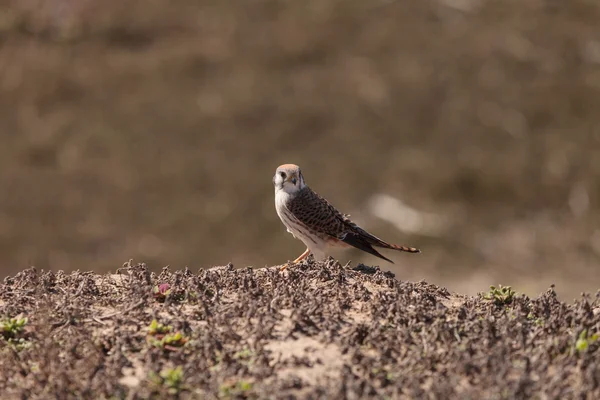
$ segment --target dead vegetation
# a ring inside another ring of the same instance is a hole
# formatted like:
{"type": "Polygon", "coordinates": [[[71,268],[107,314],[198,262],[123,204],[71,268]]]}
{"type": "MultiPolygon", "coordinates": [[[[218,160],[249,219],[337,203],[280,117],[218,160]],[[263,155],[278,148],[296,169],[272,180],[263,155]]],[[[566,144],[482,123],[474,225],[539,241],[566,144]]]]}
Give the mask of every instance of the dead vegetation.
{"type": "Polygon", "coordinates": [[[438,398],[600,398],[597,336],[600,331],[600,300],[585,294],[572,305],[558,301],[553,288],[532,299],[501,286],[475,297],[460,296],[424,282],[403,282],[373,266],[343,266],[331,259],[322,263],[306,262],[280,274],[277,268],[256,269],[227,266],[198,271],[170,271],[167,267],[159,275],[150,272],[145,265],[128,263],[115,274],[97,275],[87,272],[41,272],[30,268],[4,280],[0,292],[3,335],[0,350],[0,390],[4,398],[438,398]]]}

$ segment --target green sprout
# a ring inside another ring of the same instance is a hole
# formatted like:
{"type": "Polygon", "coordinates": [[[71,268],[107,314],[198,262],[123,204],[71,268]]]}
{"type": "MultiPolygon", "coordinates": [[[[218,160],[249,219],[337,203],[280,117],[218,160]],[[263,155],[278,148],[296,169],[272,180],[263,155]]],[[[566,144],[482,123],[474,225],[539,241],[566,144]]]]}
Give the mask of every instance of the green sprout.
{"type": "Polygon", "coordinates": [[[171,333],[167,334],[162,338],[160,342],[161,346],[159,347],[165,347],[169,346],[174,347],[181,347],[185,345],[188,341],[189,340],[180,333],[181,332],[177,332],[175,333],[171,333]]]}
{"type": "Polygon", "coordinates": [[[179,394],[182,389],[184,389],[183,383],[184,379],[183,371],[181,365],[180,367],[163,369],[157,374],[153,372],[150,372],[150,379],[155,385],[166,389],[169,394],[174,395],[179,394]]]}
{"type": "Polygon", "coordinates": [[[16,338],[23,330],[28,321],[28,319],[24,317],[19,316],[15,318],[8,318],[0,322],[0,331],[3,337],[8,340],[16,338]]]}
{"type": "Polygon", "coordinates": [[[163,283],[154,286],[152,290],[154,298],[159,302],[164,302],[169,295],[175,301],[179,302],[185,300],[185,292],[181,290],[173,292],[170,285],[167,283],[163,283]]]}
{"type": "Polygon", "coordinates": [[[499,285],[497,289],[495,286],[490,286],[490,289],[488,293],[483,294],[483,298],[487,300],[493,301],[497,305],[501,305],[511,303],[516,293],[510,286],[505,286],[499,285]]]}
{"type": "Polygon", "coordinates": [[[252,390],[253,385],[251,382],[244,380],[240,380],[232,383],[224,383],[220,386],[219,391],[219,397],[221,398],[242,397],[246,397],[248,393],[252,390]]]}
{"type": "Polygon", "coordinates": [[[597,341],[599,337],[600,336],[596,333],[589,335],[587,329],[584,329],[580,334],[575,344],[575,348],[577,352],[584,352],[588,350],[590,344],[591,344],[597,341]]]}
{"type": "Polygon", "coordinates": [[[6,340],[9,345],[13,346],[16,350],[21,350],[30,346],[32,344],[23,337],[22,336],[24,329],[28,322],[28,319],[20,315],[14,318],[7,318],[1,321],[0,322],[0,333],[5,341],[6,340]]]}
{"type": "Polygon", "coordinates": [[[149,327],[149,334],[152,335],[157,335],[170,333],[172,330],[172,326],[170,325],[164,325],[160,323],[155,319],[153,319],[149,327]]]}
{"type": "Polygon", "coordinates": [[[180,332],[172,332],[173,328],[171,325],[164,325],[153,320],[149,328],[148,338],[148,342],[153,346],[173,351],[185,345],[189,340],[180,332]]]}
{"type": "Polygon", "coordinates": [[[530,312],[527,316],[527,319],[533,321],[534,324],[538,326],[543,326],[544,324],[544,320],[541,318],[536,318],[533,313],[530,312]]]}
{"type": "Polygon", "coordinates": [[[246,347],[243,348],[243,349],[237,352],[233,355],[233,358],[242,361],[247,361],[251,359],[254,355],[253,351],[246,347]]]}

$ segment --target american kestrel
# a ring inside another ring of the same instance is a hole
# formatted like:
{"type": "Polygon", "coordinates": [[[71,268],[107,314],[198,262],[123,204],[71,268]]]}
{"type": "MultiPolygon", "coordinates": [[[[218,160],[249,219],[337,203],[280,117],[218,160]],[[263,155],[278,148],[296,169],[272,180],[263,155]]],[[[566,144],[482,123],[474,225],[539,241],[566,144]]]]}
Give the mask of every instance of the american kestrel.
{"type": "Polygon", "coordinates": [[[420,249],[387,243],[356,225],[346,215],[341,213],[326,200],[312,190],[305,182],[299,166],[292,164],[285,164],[278,167],[273,178],[275,193],[275,204],[277,213],[283,223],[294,237],[301,240],[307,247],[306,251],[292,262],[296,263],[307,257],[312,253],[316,259],[326,258],[326,251],[328,247],[355,247],[392,263],[392,261],[379,253],[374,247],[403,251],[413,253],[420,253],[420,249]]]}

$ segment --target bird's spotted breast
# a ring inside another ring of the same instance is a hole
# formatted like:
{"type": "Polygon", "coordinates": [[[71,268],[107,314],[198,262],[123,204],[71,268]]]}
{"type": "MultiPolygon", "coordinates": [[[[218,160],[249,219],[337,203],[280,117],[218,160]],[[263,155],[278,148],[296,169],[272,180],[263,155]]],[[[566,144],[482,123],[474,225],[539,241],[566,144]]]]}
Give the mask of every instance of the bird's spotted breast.
{"type": "Polygon", "coordinates": [[[315,237],[315,233],[310,228],[303,224],[286,208],[282,212],[284,224],[289,227],[290,231],[295,237],[299,235],[299,239],[305,239],[317,244],[315,237]]]}

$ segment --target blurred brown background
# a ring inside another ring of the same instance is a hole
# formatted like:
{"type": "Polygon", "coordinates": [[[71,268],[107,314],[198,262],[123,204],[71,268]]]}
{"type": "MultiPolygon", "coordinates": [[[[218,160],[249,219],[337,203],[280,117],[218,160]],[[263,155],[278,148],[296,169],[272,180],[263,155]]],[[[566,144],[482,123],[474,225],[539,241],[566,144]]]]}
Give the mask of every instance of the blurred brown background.
{"type": "Polygon", "coordinates": [[[491,284],[501,283],[533,295],[556,283],[559,294],[567,299],[600,286],[600,4],[596,1],[491,0],[385,1],[314,0],[310,1],[0,0],[0,269],[2,277],[32,265],[45,269],[112,271],[130,258],[147,262],[152,269],[224,265],[231,260],[237,267],[275,265],[297,257],[305,247],[286,233],[274,210],[271,177],[279,163],[299,163],[309,185],[378,236],[393,242],[421,247],[422,255],[384,252],[396,261],[395,266],[356,252],[335,253],[341,260],[377,264],[396,273],[399,279],[424,279],[468,294],[483,291],[491,284]]]}

